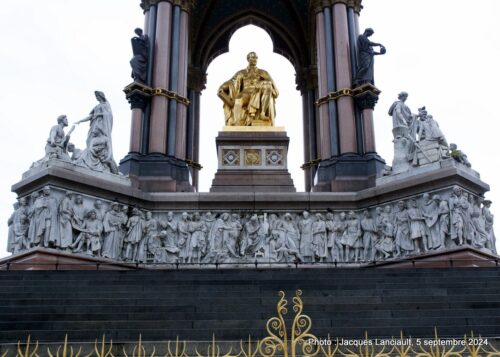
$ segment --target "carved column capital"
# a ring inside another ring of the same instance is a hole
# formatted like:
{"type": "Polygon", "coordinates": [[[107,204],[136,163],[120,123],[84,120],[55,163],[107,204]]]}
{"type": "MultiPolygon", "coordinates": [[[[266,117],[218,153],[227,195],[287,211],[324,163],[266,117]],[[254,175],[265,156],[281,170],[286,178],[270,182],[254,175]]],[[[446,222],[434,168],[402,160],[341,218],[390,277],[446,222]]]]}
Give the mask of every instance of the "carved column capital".
{"type": "Polygon", "coordinates": [[[188,88],[192,89],[198,92],[200,92],[205,89],[205,85],[206,83],[207,77],[206,73],[202,71],[199,67],[194,67],[190,66],[188,69],[188,88]]]}
{"type": "Polygon", "coordinates": [[[168,1],[169,2],[173,5],[177,5],[181,7],[184,11],[189,12],[190,12],[192,8],[196,6],[196,1],[198,0],[141,0],[141,7],[146,11],[152,6],[164,1],[168,1]]]}
{"type": "Polygon", "coordinates": [[[324,8],[333,6],[334,5],[339,3],[344,4],[349,7],[354,7],[355,11],[359,12],[362,6],[361,5],[362,0],[311,0],[310,4],[311,10],[312,8],[313,13],[317,13],[323,10],[324,8]]]}
{"type": "Polygon", "coordinates": [[[347,0],[347,5],[349,8],[353,8],[355,12],[359,14],[362,8],[363,8],[362,4],[362,0],[347,0]]]}
{"type": "Polygon", "coordinates": [[[297,88],[301,93],[312,89],[317,88],[317,68],[314,64],[314,66],[306,67],[300,69],[296,74],[296,82],[297,88]]]}

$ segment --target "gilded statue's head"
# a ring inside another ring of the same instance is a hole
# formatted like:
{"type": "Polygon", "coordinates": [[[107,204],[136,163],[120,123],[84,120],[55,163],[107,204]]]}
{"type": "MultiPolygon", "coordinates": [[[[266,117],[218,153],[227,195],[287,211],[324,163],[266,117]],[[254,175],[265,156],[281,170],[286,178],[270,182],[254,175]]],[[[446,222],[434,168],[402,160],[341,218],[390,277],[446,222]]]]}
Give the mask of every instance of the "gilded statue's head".
{"type": "Polygon", "coordinates": [[[247,60],[249,63],[249,65],[254,66],[257,64],[258,57],[256,53],[254,52],[249,52],[247,56],[247,60]]]}

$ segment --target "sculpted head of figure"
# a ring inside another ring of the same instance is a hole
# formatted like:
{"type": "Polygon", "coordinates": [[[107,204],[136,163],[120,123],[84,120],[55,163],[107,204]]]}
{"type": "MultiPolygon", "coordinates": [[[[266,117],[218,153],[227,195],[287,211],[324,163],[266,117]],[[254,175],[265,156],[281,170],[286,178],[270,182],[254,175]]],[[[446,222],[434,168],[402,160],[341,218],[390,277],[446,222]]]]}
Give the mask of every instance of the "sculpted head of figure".
{"type": "Polygon", "coordinates": [[[247,56],[247,60],[249,64],[250,67],[256,66],[258,58],[257,54],[254,52],[249,52],[247,56]]]}
{"type": "Polygon", "coordinates": [[[45,186],[42,191],[43,191],[43,194],[47,196],[51,194],[50,193],[51,190],[49,186],[45,186]]]}
{"type": "Polygon", "coordinates": [[[385,213],[391,213],[392,211],[392,207],[390,205],[386,205],[384,209],[385,213]]]}
{"type": "Polygon", "coordinates": [[[18,202],[20,206],[25,206],[27,202],[26,199],[26,197],[20,197],[19,199],[18,197],[18,202]]]}
{"type": "Polygon", "coordinates": [[[145,217],[146,215],[146,219],[148,220],[152,219],[152,215],[151,211],[147,211],[145,217]]]}
{"type": "Polygon", "coordinates": [[[346,218],[346,213],[345,212],[341,212],[339,216],[341,220],[345,220],[346,218]]]}
{"type": "Polygon", "coordinates": [[[100,201],[99,199],[94,202],[94,207],[98,209],[102,208],[102,204],[103,204],[101,200],[100,201]]]}
{"type": "Polygon", "coordinates": [[[173,212],[168,212],[167,215],[167,219],[169,222],[172,221],[174,214],[173,216],[173,212]]]}
{"type": "Polygon", "coordinates": [[[408,97],[408,93],[403,91],[398,94],[398,99],[404,102],[406,101],[408,97]]]}
{"type": "Polygon", "coordinates": [[[95,220],[97,216],[96,211],[93,209],[92,209],[87,213],[87,217],[91,220],[95,220]]]}
{"type": "Polygon", "coordinates": [[[462,189],[460,187],[456,186],[454,186],[453,189],[453,194],[455,194],[457,196],[461,196],[462,192],[462,189]]]}
{"type": "Polygon", "coordinates": [[[136,28],[134,31],[134,33],[140,37],[142,37],[143,33],[143,30],[140,28],[136,28]]]}
{"type": "Polygon", "coordinates": [[[111,206],[113,211],[118,212],[120,209],[120,204],[117,202],[113,202],[111,206]]]}
{"type": "Polygon", "coordinates": [[[100,102],[106,102],[106,98],[104,93],[100,91],[94,91],[96,99],[100,102]]]}
{"type": "Polygon", "coordinates": [[[305,211],[302,213],[303,218],[306,219],[309,217],[309,212],[305,211]]]}
{"type": "Polygon", "coordinates": [[[187,212],[183,212],[181,216],[183,221],[187,221],[188,217],[188,213],[187,212]]]}
{"type": "Polygon", "coordinates": [[[82,204],[83,202],[83,197],[81,195],[77,195],[75,198],[75,203],[78,204],[82,204]]]}
{"type": "Polygon", "coordinates": [[[60,124],[62,124],[64,126],[68,126],[68,120],[66,115],[60,115],[57,119],[57,123],[60,124]]]}
{"type": "Polygon", "coordinates": [[[364,35],[368,37],[372,36],[374,34],[374,30],[371,28],[366,28],[364,32],[364,35]]]}
{"type": "Polygon", "coordinates": [[[397,207],[401,210],[404,210],[405,208],[405,202],[403,201],[399,201],[397,205],[399,206],[397,207]]]}

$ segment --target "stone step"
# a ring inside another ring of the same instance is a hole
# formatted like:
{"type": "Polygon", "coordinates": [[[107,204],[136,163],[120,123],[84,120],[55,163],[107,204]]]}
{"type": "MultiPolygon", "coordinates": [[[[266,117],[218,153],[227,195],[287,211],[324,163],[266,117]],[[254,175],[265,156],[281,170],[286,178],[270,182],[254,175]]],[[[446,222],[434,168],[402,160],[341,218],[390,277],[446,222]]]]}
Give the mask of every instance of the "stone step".
{"type": "Polygon", "coordinates": [[[421,276],[441,277],[445,276],[453,278],[482,276],[494,278],[500,276],[500,272],[495,268],[459,268],[454,270],[440,269],[401,269],[401,273],[395,274],[388,269],[371,270],[341,269],[296,269],[274,270],[240,270],[236,271],[230,270],[200,270],[195,272],[187,270],[159,271],[131,271],[127,272],[107,271],[18,271],[0,272],[0,281],[9,280],[17,280],[16,276],[21,277],[25,280],[78,280],[79,277],[96,278],[101,281],[112,277],[114,281],[137,280],[144,278],[151,280],[160,280],[167,277],[172,280],[229,280],[244,276],[246,278],[256,278],[260,281],[272,280],[278,277],[284,279],[293,279],[298,276],[307,277],[320,277],[340,279],[362,278],[366,279],[387,277],[400,278],[411,277],[416,275],[421,276]]]}
{"type": "MultiPolygon", "coordinates": [[[[134,321],[141,320],[163,320],[167,321],[180,320],[229,320],[234,319],[234,312],[184,312],[180,311],[162,312],[150,312],[146,311],[140,312],[124,312],[130,309],[119,310],[112,312],[108,312],[104,311],[100,312],[95,311],[82,313],[74,313],[74,311],[68,311],[68,313],[62,313],[53,308],[53,312],[47,311],[43,312],[23,313],[0,313],[0,322],[33,321],[75,321],[86,320],[91,321],[124,320],[134,321]]],[[[399,318],[410,317],[414,318],[427,317],[445,317],[449,316],[474,317],[487,317],[496,318],[500,317],[500,311],[495,309],[458,309],[451,311],[449,309],[415,310],[404,309],[400,310],[387,310],[349,311],[328,311],[328,318],[333,320],[347,318],[389,318],[394,317],[399,318]]],[[[238,312],[238,318],[242,320],[259,319],[267,319],[275,315],[271,309],[268,311],[238,312]]],[[[311,318],[315,320],[324,316],[324,311],[313,311],[306,311],[311,318]]]]}
{"type": "MultiPolygon", "coordinates": [[[[0,304],[4,301],[23,298],[28,299],[84,299],[93,298],[106,299],[110,298],[119,299],[142,299],[145,295],[149,299],[164,299],[166,293],[172,299],[182,298],[189,294],[190,298],[205,298],[209,293],[211,298],[222,298],[227,297],[228,291],[201,291],[202,289],[191,292],[157,288],[155,292],[130,290],[125,289],[105,291],[90,291],[86,290],[78,291],[51,291],[45,290],[21,292],[0,292],[0,304]]],[[[371,297],[380,295],[385,296],[436,296],[490,294],[500,294],[500,287],[468,288],[442,287],[427,287],[416,289],[401,288],[389,289],[385,288],[367,289],[332,289],[317,291],[307,291],[307,298],[328,297],[334,296],[371,297]]],[[[265,293],[257,289],[249,289],[240,291],[231,291],[232,298],[261,298],[265,293]]],[[[265,296],[270,297],[269,292],[265,296]]],[[[275,293],[273,290],[272,298],[275,293]]]]}
{"type": "Polygon", "coordinates": [[[141,333],[144,340],[165,340],[180,336],[190,340],[197,339],[209,340],[214,332],[219,339],[241,339],[251,334],[253,338],[265,337],[265,322],[275,316],[279,290],[286,290],[289,314],[285,317],[289,327],[294,316],[292,298],[299,287],[303,290],[304,313],[310,316],[313,322],[313,332],[321,336],[333,335],[362,338],[366,330],[373,337],[398,336],[402,332],[421,337],[432,337],[436,325],[441,336],[462,336],[472,330],[485,336],[500,335],[500,269],[445,269],[399,270],[385,269],[375,270],[321,269],[307,269],[229,270],[215,270],[131,271],[127,272],[105,271],[0,272],[0,342],[15,342],[30,333],[32,337],[44,341],[61,341],[67,332],[74,341],[93,341],[104,333],[115,340],[134,341],[141,333]]]}
{"type": "MultiPolygon", "coordinates": [[[[236,328],[230,329],[214,329],[210,331],[199,329],[185,329],[165,330],[124,328],[119,330],[104,331],[107,340],[113,339],[113,343],[136,342],[141,334],[143,341],[174,341],[178,337],[182,340],[210,342],[213,335],[218,340],[238,341],[247,339],[250,334],[254,340],[266,337],[265,328],[243,329],[236,328]]],[[[315,328],[313,323],[312,333],[317,337],[346,338],[364,339],[366,332],[370,338],[389,338],[394,336],[399,337],[402,332],[404,336],[417,336],[421,338],[435,338],[435,326],[420,325],[405,327],[391,325],[386,327],[347,327],[315,328]]],[[[21,332],[15,331],[0,331],[0,343],[7,341],[26,341],[29,333],[32,341],[38,340],[44,342],[62,342],[67,333],[71,341],[93,341],[102,339],[103,331],[75,330],[48,330],[42,331],[26,330],[21,332]]],[[[462,339],[465,334],[470,335],[472,330],[475,336],[480,335],[485,338],[498,336],[500,332],[499,325],[488,325],[482,323],[478,325],[471,324],[460,328],[450,325],[441,326],[437,329],[439,338],[457,338],[462,339]]]]}

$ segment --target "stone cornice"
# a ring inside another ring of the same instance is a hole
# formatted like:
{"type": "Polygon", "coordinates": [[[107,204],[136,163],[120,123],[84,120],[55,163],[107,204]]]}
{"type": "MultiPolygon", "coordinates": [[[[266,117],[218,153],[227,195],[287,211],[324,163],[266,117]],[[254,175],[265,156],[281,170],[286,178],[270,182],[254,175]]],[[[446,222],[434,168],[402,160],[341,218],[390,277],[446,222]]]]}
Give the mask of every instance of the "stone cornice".
{"type": "Polygon", "coordinates": [[[362,4],[362,0],[311,0],[310,5],[313,12],[316,13],[322,11],[324,8],[333,6],[333,5],[341,3],[341,4],[345,4],[346,6],[350,8],[354,8],[355,12],[359,13],[361,11],[362,7],[361,2],[362,4]]]}
{"type": "Polygon", "coordinates": [[[170,2],[173,6],[177,5],[181,7],[184,11],[189,12],[190,12],[193,7],[196,6],[196,0],[141,0],[141,4],[140,6],[146,11],[152,6],[156,5],[161,2],[165,1],[170,2]]]}

